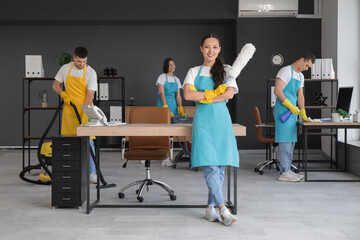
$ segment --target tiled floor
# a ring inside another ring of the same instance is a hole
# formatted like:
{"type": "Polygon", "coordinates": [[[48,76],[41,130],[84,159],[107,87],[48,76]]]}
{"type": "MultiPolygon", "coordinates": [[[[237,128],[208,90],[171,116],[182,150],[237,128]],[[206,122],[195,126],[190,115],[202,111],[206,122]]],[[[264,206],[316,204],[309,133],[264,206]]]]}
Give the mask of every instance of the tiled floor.
{"type": "MultiPolygon", "coordinates": [[[[205,209],[144,208],[121,208],[113,209],[97,208],[89,215],[84,214],[84,209],[51,209],[51,187],[25,183],[18,177],[21,167],[22,152],[15,150],[1,150],[0,155],[0,239],[54,239],[79,240],[146,239],[252,239],[257,240],[280,239],[325,240],[360,239],[360,183],[317,183],[311,182],[289,183],[276,181],[278,173],[274,169],[268,170],[261,176],[253,172],[253,166],[264,158],[262,154],[241,154],[241,167],[238,171],[238,222],[227,228],[220,223],[211,223],[204,219],[205,209]]],[[[206,204],[207,190],[201,170],[197,172],[188,169],[188,163],[179,163],[177,169],[162,167],[159,162],[154,162],[152,168],[152,177],[164,181],[173,187],[178,199],[173,203],[160,188],[154,187],[144,194],[144,204],[206,204]]],[[[117,194],[118,189],[130,182],[145,177],[144,167],[136,162],[129,163],[127,169],[121,168],[122,162],[118,161],[119,152],[102,152],[102,170],[108,182],[116,183],[118,187],[102,190],[101,203],[117,204],[119,203],[138,204],[133,188],[128,190],[124,199],[118,199],[117,194]]],[[[312,177],[319,177],[320,173],[312,173],[312,177]]],[[[321,177],[328,177],[327,173],[321,177]]]]}

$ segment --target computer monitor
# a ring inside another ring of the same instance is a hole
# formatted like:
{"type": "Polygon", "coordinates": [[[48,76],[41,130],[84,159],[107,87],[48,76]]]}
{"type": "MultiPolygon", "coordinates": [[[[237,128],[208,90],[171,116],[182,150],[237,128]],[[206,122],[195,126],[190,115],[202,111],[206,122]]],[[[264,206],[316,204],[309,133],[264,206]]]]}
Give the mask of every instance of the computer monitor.
{"type": "Polygon", "coordinates": [[[336,110],[339,109],[343,109],[344,111],[349,112],[349,111],[351,100],[353,89],[353,87],[340,87],[337,101],[336,110]]]}

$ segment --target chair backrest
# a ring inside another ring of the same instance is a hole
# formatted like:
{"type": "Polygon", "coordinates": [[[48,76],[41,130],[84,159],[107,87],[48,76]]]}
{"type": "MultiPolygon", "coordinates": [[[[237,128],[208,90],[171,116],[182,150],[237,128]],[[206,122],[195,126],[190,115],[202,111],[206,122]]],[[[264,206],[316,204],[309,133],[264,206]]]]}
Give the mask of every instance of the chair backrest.
{"type": "Polygon", "coordinates": [[[257,139],[258,141],[264,143],[274,143],[275,141],[275,139],[273,138],[264,138],[262,134],[262,131],[263,127],[259,126],[264,123],[262,123],[260,113],[258,108],[256,105],[253,107],[253,111],[255,122],[256,127],[257,139]]]}
{"type": "MultiPolygon", "coordinates": [[[[161,124],[171,124],[170,110],[168,108],[150,107],[138,107],[130,110],[129,116],[129,123],[134,124],[142,124],[146,123],[161,124]]],[[[144,149],[170,149],[170,137],[164,136],[166,137],[150,137],[144,136],[142,137],[129,137],[129,150],[144,149]]]]}

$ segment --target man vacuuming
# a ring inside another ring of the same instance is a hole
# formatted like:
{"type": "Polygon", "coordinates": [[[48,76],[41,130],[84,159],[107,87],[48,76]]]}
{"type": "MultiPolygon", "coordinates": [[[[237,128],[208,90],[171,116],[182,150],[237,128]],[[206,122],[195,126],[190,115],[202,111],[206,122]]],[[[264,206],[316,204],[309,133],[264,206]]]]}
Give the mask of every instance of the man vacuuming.
{"type": "MultiPolygon", "coordinates": [[[[76,105],[78,111],[81,117],[81,124],[87,124],[88,120],[87,115],[82,111],[81,105],[92,105],[94,94],[97,89],[97,75],[94,69],[87,65],[87,57],[88,53],[86,47],[75,47],[73,58],[74,62],[69,63],[62,66],[55,77],[55,80],[53,84],[53,90],[60,95],[64,102],[62,118],[61,134],[76,134],[76,128],[80,125],[74,110],[70,103],[71,102],[76,105]],[[61,83],[66,87],[64,92],[61,83]]],[[[90,183],[96,183],[97,181],[96,170],[93,157],[90,155],[90,174],[89,179],[90,183]]],[[[90,140],[90,145],[94,153],[94,142],[92,136],[90,140]]]]}

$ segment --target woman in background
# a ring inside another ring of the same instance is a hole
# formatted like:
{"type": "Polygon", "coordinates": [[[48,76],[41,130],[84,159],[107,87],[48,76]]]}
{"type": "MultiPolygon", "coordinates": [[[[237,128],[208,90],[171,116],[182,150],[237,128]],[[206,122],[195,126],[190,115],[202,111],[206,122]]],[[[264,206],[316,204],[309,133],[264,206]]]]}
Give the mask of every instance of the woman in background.
{"type": "Polygon", "coordinates": [[[171,117],[174,117],[174,114],[179,114],[183,117],[186,115],[183,110],[182,103],[181,95],[180,94],[180,90],[182,86],[179,79],[174,74],[176,68],[174,60],[171,58],[165,58],[163,65],[163,72],[158,78],[156,84],[158,86],[159,94],[157,103],[157,107],[166,107],[170,109],[171,113],[171,117]]]}

